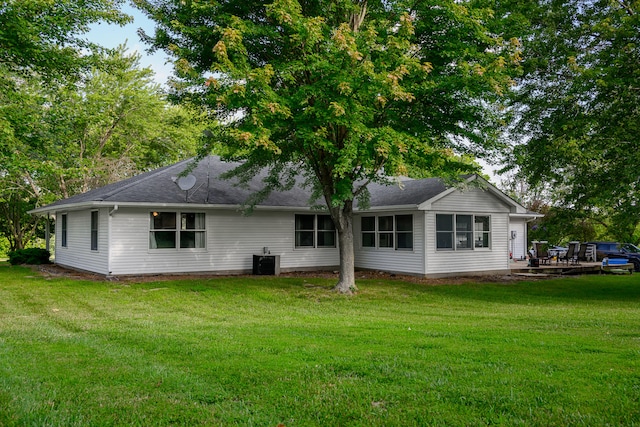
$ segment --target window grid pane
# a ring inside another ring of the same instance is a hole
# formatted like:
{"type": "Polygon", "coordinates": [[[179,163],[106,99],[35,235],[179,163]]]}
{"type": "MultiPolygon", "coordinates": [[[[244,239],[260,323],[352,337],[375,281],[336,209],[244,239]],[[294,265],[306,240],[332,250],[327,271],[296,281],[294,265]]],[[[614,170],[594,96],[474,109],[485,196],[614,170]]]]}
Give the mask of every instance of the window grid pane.
{"type": "Polygon", "coordinates": [[[152,229],[156,230],[169,229],[176,229],[176,212],[151,212],[152,223],[152,229]]]}
{"type": "Polygon", "coordinates": [[[395,215],[396,233],[396,249],[413,249],[413,215],[395,215]]]}
{"type": "Polygon", "coordinates": [[[413,233],[400,232],[396,234],[397,244],[397,249],[413,249],[413,233]]]}
{"type": "Polygon", "coordinates": [[[369,217],[362,217],[362,222],[361,220],[362,226],[362,231],[366,231],[375,232],[375,219],[374,215],[369,217]]]}
{"type": "Polygon", "coordinates": [[[456,215],[456,249],[473,249],[473,217],[470,215],[456,215]]]}
{"type": "Polygon", "coordinates": [[[336,247],[336,235],[335,231],[318,231],[317,236],[318,243],[318,247],[336,247]]]}
{"type": "Polygon", "coordinates": [[[393,233],[379,233],[378,240],[380,249],[381,248],[393,248],[394,246],[393,237],[393,233]]]}
{"type": "Polygon", "coordinates": [[[475,233],[475,248],[490,248],[490,216],[476,216],[474,220],[475,233]]]}
{"type": "Polygon", "coordinates": [[[335,226],[330,216],[328,215],[318,215],[317,218],[317,229],[320,231],[331,231],[335,230],[335,226]]]}
{"type": "Polygon", "coordinates": [[[436,249],[445,249],[453,250],[454,248],[453,243],[454,239],[453,222],[453,214],[436,214],[436,249]]]}
{"type": "Polygon", "coordinates": [[[150,234],[150,245],[152,249],[172,249],[176,248],[176,231],[152,231],[150,234]]]}
{"type": "Polygon", "coordinates": [[[378,231],[393,231],[393,216],[381,216],[379,217],[378,218],[378,231]]]}
{"type": "Polygon", "coordinates": [[[366,233],[362,233],[362,246],[365,247],[375,247],[375,232],[364,232],[366,233]]]}
{"type": "Polygon", "coordinates": [[[314,247],[314,231],[296,231],[296,241],[295,243],[296,247],[314,247]]]}

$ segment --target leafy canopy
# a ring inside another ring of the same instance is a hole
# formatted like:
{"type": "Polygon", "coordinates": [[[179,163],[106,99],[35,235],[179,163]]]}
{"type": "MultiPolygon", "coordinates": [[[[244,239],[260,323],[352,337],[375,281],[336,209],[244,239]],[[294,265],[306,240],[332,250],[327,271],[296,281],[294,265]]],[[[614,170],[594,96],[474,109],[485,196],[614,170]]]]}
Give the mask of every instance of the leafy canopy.
{"type": "Polygon", "coordinates": [[[183,99],[196,98],[229,123],[224,140],[232,155],[247,158],[257,166],[288,162],[305,167],[320,184],[327,203],[338,205],[353,198],[361,188],[356,183],[378,179],[381,173],[391,176],[405,174],[410,166],[454,175],[471,167],[453,155],[469,151],[482,152],[494,142],[499,111],[485,101],[496,101],[510,83],[509,65],[517,62],[517,46],[487,32],[482,23],[492,15],[489,9],[476,9],[468,2],[439,1],[431,3],[342,1],[310,1],[280,0],[264,5],[258,2],[141,1],[135,2],[159,24],[154,37],[147,38],[155,47],[167,49],[176,56],[175,95],[183,99]]]}
{"type": "Polygon", "coordinates": [[[522,177],[533,185],[545,185],[553,190],[555,202],[559,207],[589,213],[592,218],[607,224],[610,238],[637,242],[640,238],[638,227],[640,221],[640,142],[640,7],[637,1],[626,0],[610,1],[561,0],[532,2],[516,1],[504,3],[510,13],[505,15],[511,29],[523,39],[523,76],[519,79],[513,105],[515,121],[508,137],[523,142],[516,146],[509,166],[519,168],[522,177]]]}
{"type": "Polygon", "coordinates": [[[121,13],[119,9],[124,0],[0,0],[0,62],[0,66],[8,71],[25,73],[36,72],[54,78],[72,73],[95,62],[98,58],[87,53],[93,52],[100,53],[102,48],[83,37],[92,23],[103,22],[122,24],[129,22],[131,18],[121,13]]]}

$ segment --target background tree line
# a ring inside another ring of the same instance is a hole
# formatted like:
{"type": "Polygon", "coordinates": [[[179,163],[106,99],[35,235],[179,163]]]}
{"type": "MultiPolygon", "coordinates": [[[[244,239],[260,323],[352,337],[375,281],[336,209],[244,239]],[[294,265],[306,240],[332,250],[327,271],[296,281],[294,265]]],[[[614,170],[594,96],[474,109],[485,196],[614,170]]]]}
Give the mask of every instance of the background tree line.
{"type": "Polygon", "coordinates": [[[526,183],[526,196],[531,206],[541,209],[547,215],[533,226],[532,237],[558,243],[574,240],[608,239],[638,244],[640,238],[640,122],[640,2],[632,0],[568,0],[530,1],[506,0],[498,4],[500,21],[496,25],[522,40],[522,73],[510,94],[511,119],[505,135],[516,143],[511,145],[505,156],[506,168],[512,170],[507,188],[526,183]]]}
{"type": "Polygon", "coordinates": [[[9,250],[21,249],[41,233],[42,222],[26,213],[34,207],[83,192],[194,155],[203,124],[203,116],[187,105],[175,105],[168,102],[160,86],[154,82],[152,70],[140,68],[138,56],[125,54],[125,46],[110,51],[80,38],[90,23],[104,21],[124,24],[128,18],[119,12],[119,2],[101,1],[94,2],[22,0],[5,2],[0,7],[0,48],[3,52],[0,62],[0,195],[0,233],[5,239],[9,250]]]}

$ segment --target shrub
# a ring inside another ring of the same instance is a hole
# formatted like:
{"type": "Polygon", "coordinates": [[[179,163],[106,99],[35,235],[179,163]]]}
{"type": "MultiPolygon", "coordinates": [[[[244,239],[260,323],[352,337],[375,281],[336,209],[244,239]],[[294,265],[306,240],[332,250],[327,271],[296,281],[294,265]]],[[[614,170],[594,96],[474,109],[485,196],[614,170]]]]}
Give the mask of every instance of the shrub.
{"type": "Polygon", "coordinates": [[[13,265],[26,264],[33,265],[46,264],[50,263],[49,259],[51,255],[49,251],[39,248],[28,248],[9,252],[8,255],[10,264],[13,265]]]}

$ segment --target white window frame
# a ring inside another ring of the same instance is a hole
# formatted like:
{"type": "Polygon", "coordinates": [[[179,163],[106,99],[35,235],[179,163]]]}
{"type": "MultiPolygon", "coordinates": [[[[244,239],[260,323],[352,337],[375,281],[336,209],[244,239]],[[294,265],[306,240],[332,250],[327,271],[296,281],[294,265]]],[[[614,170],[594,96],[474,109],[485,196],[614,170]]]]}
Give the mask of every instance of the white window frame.
{"type": "Polygon", "coordinates": [[[91,251],[98,251],[99,247],[99,222],[100,216],[98,210],[92,210],[90,213],[90,247],[91,251]]]}
{"type": "Polygon", "coordinates": [[[360,248],[365,249],[391,250],[404,251],[414,251],[414,235],[415,223],[413,214],[380,214],[378,215],[362,215],[360,218],[360,248]],[[398,217],[406,217],[411,217],[411,230],[398,230],[398,217]],[[398,247],[399,234],[411,235],[411,247],[398,247]],[[363,229],[363,220],[366,218],[373,218],[374,224],[374,230],[363,229]],[[381,218],[385,218],[387,222],[386,218],[391,218],[391,230],[387,227],[381,230],[381,218]],[[373,236],[373,241],[374,245],[365,245],[365,240],[364,235],[373,236]],[[391,241],[391,246],[386,242],[391,241]],[[381,242],[386,243],[381,246],[381,242]]]}
{"type": "Polygon", "coordinates": [[[335,249],[337,246],[337,230],[329,214],[314,214],[302,213],[300,214],[294,214],[294,248],[298,250],[311,249],[335,249]],[[298,217],[313,217],[313,228],[298,228],[298,217]],[[319,234],[333,233],[333,245],[319,245],[319,234]],[[319,217],[328,218],[331,222],[333,226],[332,229],[319,229],[320,222],[318,219],[319,217]],[[302,239],[299,237],[301,233],[311,233],[312,239],[312,245],[301,245],[302,239]]]}
{"type": "Polygon", "coordinates": [[[67,213],[63,213],[61,214],[60,235],[60,243],[61,247],[67,248],[68,246],[68,217],[67,213]]]}
{"type": "Polygon", "coordinates": [[[174,250],[181,251],[199,251],[207,249],[206,220],[206,213],[197,211],[151,211],[149,215],[149,250],[156,251],[174,250]],[[161,228],[154,228],[154,218],[159,215],[165,215],[170,214],[174,215],[174,223],[173,227],[161,228]],[[164,233],[168,234],[173,233],[173,245],[158,247],[158,241],[156,237],[157,233],[164,233]],[[193,233],[193,238],[194,246],[183,247],[183,242],[186,235],[193,233]],[[194,215],[194,228],[187,228],[185,215],[194,215]]]}
{"type": "Polygon", "coordinates": [[[474,214],[440,213],[436,213],[435,224],[435,231],[436,235],[435,244],[437,251],[460,251],[483,250],[491,250],[492,246],[492,219],[491,215],[485,214],[474,214]],[[452,229],[438,229],[438,216],[450,217],[452,220],[452,229]],[[459,217],[462,218],[467,217],[471,217],[471,230],[467,229],[461,229],[462,222],[457,221],[459,217]],[[440,236],[448,235],[451,243],[451,247],[439,247],[440,236]],[[488,230],[483,229],[481,230],[476,229],[478,224],[484,224],[488,226],[488,230]],[[486,218],[488,221],[478,222],[482,218],[486,218]]]}

